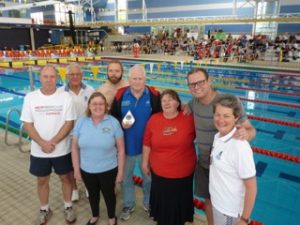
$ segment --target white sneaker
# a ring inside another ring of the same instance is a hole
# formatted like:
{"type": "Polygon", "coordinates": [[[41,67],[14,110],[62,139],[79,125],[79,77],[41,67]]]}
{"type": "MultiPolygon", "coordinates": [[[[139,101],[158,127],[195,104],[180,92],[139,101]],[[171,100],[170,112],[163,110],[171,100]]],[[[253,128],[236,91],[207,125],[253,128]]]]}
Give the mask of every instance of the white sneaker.
{"type": "Polygon", "coordinates": [[[79,195],[79,191],[76,189],[75,188],[72,192],[72,196],[71,200],[74,202],[79,200],[80,196],[79,195]]]}
{"type": "Polygon", "coordinates": [[[64,209],[64,216],[67,223],[74,223],[76,220],[76,214],[72,207],[67,207],[69,208],[64,209]]]}
{"type": "Polygon", "coordinates": [[[148,205],[148,207],[144,205],[143,204],[143,208],[145,212],[149,213],[150,211],[150,207],[148,205]]]}
{"type": "Polygon", "coordinates": [[[48,212],[47,210],[40,210],[34,223],[36,225],[41,225],[46,224],[49,219],[51,218],[52,214],[52,212],[50,208],[49,208],[48,212]]]}
{"type": "Polygon", "coordinates": [[[131,207],[124,207],[122,210],[120,217],[121,219],[126,221],[129,220],[130,216],[131,213],[134,212],[135,208],[135,206],[131,207]]]}

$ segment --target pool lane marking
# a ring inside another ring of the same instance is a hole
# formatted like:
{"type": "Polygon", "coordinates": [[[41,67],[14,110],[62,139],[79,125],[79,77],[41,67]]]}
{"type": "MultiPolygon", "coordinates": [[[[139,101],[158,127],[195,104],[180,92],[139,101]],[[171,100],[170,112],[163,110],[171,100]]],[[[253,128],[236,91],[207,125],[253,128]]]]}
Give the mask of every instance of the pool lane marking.
{"type": "Polygon", "coordinates": [[[278,110],[272,109],[263,109],[265,108],[255,106],[255,110],[257,109],[259,110],[271,112],[283,114],[285,114],[289,117],[294,117],[296,114],[296,112],[292,111],[286,112],[278,110]]]}
{"type": "Polygon", "coordinates": [[[285,133],[285,131],[280,130],[274,131],[276,132],[272,131],[266,130],[265,129],[257,128],[256,130],[260,132],[273,135],[273,138],[278,139],[282,139],[285,133]]]}
{"type": "Polygon", "coordinates": [[[0,87],[0,91],[6,92],[17,95],[21,96],[25,96],[27,94],[25,94],[15,91],[8,89],[9,88],[0,87]]]}
{"type": "Polygon", "coordinates": [[[269,164],[261,161],[258,161],[256,164],[256,175],[257,177],[261,177],[263,174],[265,170],[268,165],[269,164]]]}
{"type": "Polygon", "coordinates": [[[251,88],[236,86],[235,87],[235,88],[245,90],[249,90],[253,91],[262,92],[272,93],[285,95],[294,96],[300,96],[300,93],[283,92],[282,91],[268,90],[263,89],[251,88]]]}
{"type": "Polygon", "coordinates": [[[293,182],[300,183],[300,177],[298,176],[293,175],[282,172],[279,174],[279,177],[293,182]]]}

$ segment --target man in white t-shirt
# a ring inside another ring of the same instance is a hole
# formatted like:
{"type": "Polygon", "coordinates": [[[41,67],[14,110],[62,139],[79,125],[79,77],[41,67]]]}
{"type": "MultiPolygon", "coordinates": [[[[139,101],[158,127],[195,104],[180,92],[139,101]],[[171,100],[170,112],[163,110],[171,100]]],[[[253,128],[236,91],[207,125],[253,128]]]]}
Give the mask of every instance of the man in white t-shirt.
{"type": "MultiPolygon", "coordinates": [[[[66,77],[68,81],[67,84],[59,88],[60,91],[65,91],[69,93],[71,95],[72,99],[75,108],[76,114],[76,118],[78,119],[80,117],[85,115],[85,112],[87,108],[88,99],[94,91],[94,88],[90,86],[85,84],[82,82],[83,76],[81,68],[78,64],[74,63],[69,65],[66,68],[66,77]]],[[[72,201],[78,201],[79,199],[79,193],[77,185],[73,175],[72,178],[73,186],[72,197],[72,201]]]]}
{"type": "Polygon", "coordinates": [[[70,223],[76,221],[76,216],[72,206],[71,196],[72,190],[71,174],[73,169],[72,166],[70,148],[70,138],[69,134],[73,127],[76,116],[71,97],[67,92],[58,91],[56,87],[58,76],[56,69],[52,66],[45,66],[41,71],[40,79],[41,85],[41,89],[29,93],[25,96],[21,118],[24,123],[24,127],[32,141],[31,146],[30,173],[37,177],[37,188],[40,205],[40,210],[34,225],[44,224],[48,221],[52,214],[49,205],[49,182],[52,169],[58,174],[62,183],[63,196],[64,200],[64,210],[65,220],[70,223]]]}

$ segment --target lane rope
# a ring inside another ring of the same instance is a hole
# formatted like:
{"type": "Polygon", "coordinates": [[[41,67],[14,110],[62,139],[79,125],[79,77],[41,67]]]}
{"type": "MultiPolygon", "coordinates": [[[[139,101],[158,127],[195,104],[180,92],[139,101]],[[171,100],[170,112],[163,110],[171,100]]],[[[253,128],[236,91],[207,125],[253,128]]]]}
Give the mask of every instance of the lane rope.
{"type": "Polygon", "coordinates": [[[285,121],[275,119],[267,118],[260,117],[251,115],[247,115],[248,118],[251,119],[265,122],[277,124],[287,126],[293,127],[300,128],[300,123],[285,121]]]}

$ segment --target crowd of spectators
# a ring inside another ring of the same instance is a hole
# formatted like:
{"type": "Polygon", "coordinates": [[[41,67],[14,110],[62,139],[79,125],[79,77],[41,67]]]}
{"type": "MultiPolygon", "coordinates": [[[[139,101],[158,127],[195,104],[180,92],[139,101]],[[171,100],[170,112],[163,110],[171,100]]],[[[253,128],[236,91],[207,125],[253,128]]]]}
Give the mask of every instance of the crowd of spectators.
{"type": "Polygon", "coordinates": [[[70,47],[62,49],[50,50],[41,49],[33,51],[29,50],[24,51],[16,50],[6,50],[0,51],[0,58],[15,58],[38,57],[63,57],[88,56],[101,55],[106,50],[119,53],[132,54],[134,47],[134,43],[139,43],[139,54],[158,54],[182,56],[192,56],[195,60],[214,59],[218,59],[223,62],[248,62],[254,60],[260,60],[284,62],[296,62],[300,61],[300,34],[286,34],[278,35],[274,40],[266,35],[260,34],[253,36],[242,34],[238,35],[224,32],[223,30],[208,31],[204,38],[199,38],[197,32],[192,32],[178,28],[171,32],[166,30],[159,31],[155,34],[151,33],[138,36],[133,42],[113,42],[110,46],[101,44],[92,46],[88,45],[86,48],[78,47],[70,47]]]}
{"type": "Polygon", "coordinates": [[[290,35],[279,35],[273,40],[266,35],[259,34],[252,37],[245,34],[236,35],[228,34],[221,30],[209,32],[205,37],[205,39],[196,38],[190,34],[189,30],[185,31],[178,28],[171,33],[167,31],[161,31],[156,34],[144,34],[139,41],[141,54],[156,54],[181,55],[188,55],[193,56],[195,60],[199,59],[214,58],[221,58],[223,62],[232,61],[243,62],[257,59],[262,60],[293,61],[300,61],[300,35],[288,34],[290,35]]]}

